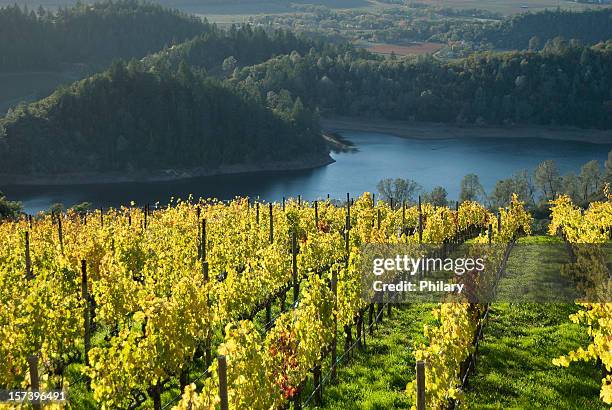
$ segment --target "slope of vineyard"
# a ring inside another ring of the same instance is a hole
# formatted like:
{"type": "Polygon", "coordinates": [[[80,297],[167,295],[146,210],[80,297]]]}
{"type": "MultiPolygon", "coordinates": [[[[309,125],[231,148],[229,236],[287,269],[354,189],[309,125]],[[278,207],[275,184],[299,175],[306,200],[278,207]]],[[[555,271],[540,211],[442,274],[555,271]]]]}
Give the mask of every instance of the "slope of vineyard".
{"type": "Polygon", "coordinates": [[[606,185],[604,190],[608,201],[591,203],[587,209],[583,210],[574,205],[569,197],[561,196],[553,202],[552,213],[552,221],[549,227],[549,234],[560,234],[567,244],[571,262],[565,272],[575,280],[578,287],[584,290],[586,301],[579,303],[580,309],[570,317],[572,322],[584,326],[586,334],[590,337],[589,342],[579,346],[567,354],[553,360],[554,364],[567,368],[573,362],[581,361],[596,362],[601,366],[603,375],[600,394],[601,399],[607,404],[612,404],[612,324],[612,303],[610,303],[610,285],[611,277],[609,269],[610,256],[609,249],[609,242],[612,237],[612,198],[606,185]]]}
{"type": "MultiPolygon", "coordinates": [[[[436,408],[442,408],[451,403],[461,403],[463,399],[463,387],[470,369],[474,364],[474,353],[480,332],[488,313],[489,305],[482,303],[442,303],[433,312],[437,322],[432,326],[424,326],[425,343],[416,344],[415,356],[418,361],[423,361],[425,369],[425,391],[427,404],[436,408]]],[[[466,221],[481,220],[483,224],[488,224],[487,233],[474,239],[474,244],[501,244],[505,247],[490,247],[486,253],[487,269],[492,272],[503,270],[512,245],[519,235],[531,233],[532,217],[525,211],[524,203],[520,202],[517,195],[513,195],[509,208],[499,210],[497,218],[497,229],[493,228],[492,222],[496,216],[487,213],[486,208],[474,206],[464,216],[466,221]]],[[[408,391],[416,401],[417,393],[417,379],[408,385],[408,391]]],[[[488,276],[476,278],[476,281],[489,281],[488,276]]]]}
{"type": "Polygon", "coordinates": [[[424,342],[422,331],[424,324],[433,324],[432,304],[413,304],[406,306],[399,306],[393,308],[391,317],[385,317],[380,326],[376,326],[374,337],[368,341],[366,348],[358,351],[350,358],[349,362],[338,369],[338,383],[325,387],[323,409],[335,409],[342,410],[346,408],[346,403],[358,403],[358,407],[364,409],[385,408],[408,409],[413,404],[409,396],[405,394],[405,387],[415,376],[415,358],[411,347],[416,342],[424,342]]]}
{"type": "MultiPolygon", "coordinates": [[[[239,199],[225,204],[214,200],[194,202],[175,201],[164,209],[121,208],[84,214],[74,213],[41,216],[0,224],[0,236],[7,245],[0,250],[0,275],[2,279],[0,321],[3,325],[0,352],[7,360],[2,362],[0,385],[7,387],[29,387],[31,382],[28,372],[28,358],[33,355],[39,358],[42,387],[70,388],[64,375],[74,371],[90,378],[91,400],[105,407],[149,406],[160,409],[169,392],[187,387],[179,406],[211,407],[219,403],[218,361],[212,355],[223,354],[227,361],[228,395],[232,408],[279,407],[301,395],[306,376],[337,346],[338,338],[333,326],[358,327],[368,305],[361,297],[359,263],[361,245],[368,243],[418,243],[421,237],[431,243],[441,243],[469,230],[484,230],[493,217],[482,206],[466,201],[456,211],[432,206],[391,208],[387,203],[372,204],[372,197],[366,194],[344,209],[327,202],[307,203],[297,200],[279,204],[252,203],[239,199]],[[265,308],[267,332],[252,320],[265,308]],[[270,316],[271,304],[282,306],[273,320],[270,316]],[[208,373],[193,376],[210,365],[208,373]]],[[[505,216],[507,227],[516,222],[505,216]]]]}
{"type": "Polygon", "coordinates": [[[598,398],[599,371],[593,366],[585,362],[569,369],[558,369],[551,360],[578,345],[588,343],[588,335],[582,332],[579,325],[567,321],[568,314],[576,313],[578,305],[563,303],[541,303],[536,300],[532,303],[507,303],[515,289],[534,284],[553,283],[561,279],[561,267],[569,258],[561,240],[548,237],[532,237],[519,240],[519,245],[536,245],[529,248],[529,252],[514,253],[510,256],[506,273],[500,284],[500,298],[505,302],[492,305],[485,336],[480,346],[476,370],[470,381],[466,394],[466,400],[470,407],[475,409],[494,408],[521,408],[534,407],[568,409],[600,409],[606,407],[598,398]]]}

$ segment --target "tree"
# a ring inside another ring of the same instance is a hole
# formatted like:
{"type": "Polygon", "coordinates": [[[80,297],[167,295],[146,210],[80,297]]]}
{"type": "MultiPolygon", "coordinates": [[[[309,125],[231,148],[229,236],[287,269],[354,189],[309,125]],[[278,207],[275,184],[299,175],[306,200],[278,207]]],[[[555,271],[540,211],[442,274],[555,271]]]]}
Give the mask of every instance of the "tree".
{"type": "Polygon", "coordinates": [[[392,199],[394,203],[414,202],[414,197],[422,188],[418,183],[410,179],[397,178],[394,180],[390,178],[382,179],[377,185],[377,188],[383,200],[390,202],[392,199]]]}
{"type": "Polygon", "coordinates": [[[23,210],[22,203],[14,201],[9,201],[0,190],[0,219],[13,218],[18,217],[23,210]]]}
{"type": "Polygon", "coordinates": [[[550,160],[545,160],[536,167],[534,174],[536,184],[542,191],[544,199],[553,199],[561,189],[561,177],[554,161],[550,160]]]}
{"type": "Polygon", "coordinates": [[[583,194],[583,199],[585,202],[588,201],[588,197],[592,194],[597,192],[599,188],[601,178],[601,174],[599,164],[597,160],[593,160],[588,162],[581,168],[581,172],[579,177],[581,190],[583,194]]]}
{"type": "Polygon", "coordinates": [[[604,165],[604,173],[603,177],[604,181],[610,184],[612,184],[612,149],[608,154],[608,158],[605,162],[604,165]]]}
{"type": "Polygon", "coordinates": [[[539,37],[538,36],[534,36],[530,38],[529,43],[529,50],[532,51],[536,51],[540,48],[541,44],[541,41],[539,37]]]}
{"type": "Polygon", "coordinates": [[[433,204],[431,205],[439,206],[443,207],[448,205],[447,192],[444,187],[439,186],[435,186],[431,192],[424,195],[424,201],[433,204]]]}
{"type": "Polygon", "coordinates": [[[236,67],[238,62],[237,60],[234,56],[230,56],[226,58],[225,58],[222,64],[222,70],[227,73],[234,70],[236,67]]]}
{"type": "Polygon", "coordinates": [[[497,181],[497,182],[489,198],[492,208],[500,208],[508,205],[513,194],[517,194],[520,200],[529,204],[534,204],[534,200],[533,196],[535,188],[534,189],[528,170],[523,170],[516,173],[510,178],[497,181]]]}
{"type": "Polygon", "coordinates": [[[490,202],[493,209],[506,207],[509,202],[511,197],[515,190],[514,188],[514,184],[512,179],[502,179],[497,182],[494,188],[489,197],[490,202]]]}
{"type": "Polygon", "coordinates": [[[567,195],[571,197],[572,201],[576,203],[580,202],[582,199],[582,191],[580,185],[580,181],[578,177],[575,173],[571,172],[562,177],[562,192],[567,195]]]}
{"type": "Polygon", "coordinates": [[[520,200],[525,202],[529,204],[535,204],[534,196],[535,188],[529,171],[525,169],[518,172],[514,174],[513,178],[514,188],[514,192],[518,195],[520,200]]]}
{"type": "Polygon", "coordinates": [[[484,196],[485,192],[483,187],[479,180],[479,177],[475,174],[471,173],[464,176],[461,182],[460,191],[460,201],[475,201],[484,196]]]}
{"type": "Polygon", "coordinates": [[[77,204],[73,205],[70,209],[77,213],[82,214],[86,213],[92,209],[92,204],[89,202],[84,202],[77,204]]]}

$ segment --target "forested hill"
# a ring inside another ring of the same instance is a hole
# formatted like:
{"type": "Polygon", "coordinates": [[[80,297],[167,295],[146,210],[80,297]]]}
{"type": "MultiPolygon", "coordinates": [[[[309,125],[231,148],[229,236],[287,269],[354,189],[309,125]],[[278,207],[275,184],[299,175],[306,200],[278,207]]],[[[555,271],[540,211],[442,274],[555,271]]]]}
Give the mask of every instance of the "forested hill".
{"type": "Polygon", "coordinates": [[[498,21],[450,22],[433,26],[437,32],[426,38],[433,41],[469,41],[486,46],[512,50],[541,49],[548,42],[557,37],[562,37],[568,40],[573,39],[587,45],[592,45],[612,38],[612,8],[579,11],[559,10],[547,10],[535,13],[523,13],[498,21]]]}
{"type": "Polygon", "coordinates": [[[596,9],[578,12],[565,10],[547,11],[536,13],[525,13],[503,20],[499,26],[495,25],[485,30],[478,36],[480,41],[493,43],[496,47],[508,49],[538,49],[544,46],[546,42],[560,36],[566,39],[575,39],[587,44],[594,44],[612,38],[612,8],[596,9]]]}
{"type": "Polygon", "coordinates": [[[146,57],[144,61],[146,65],[160,69],[167,69],[174,70],[183,62],[187,62],[190,66],[208,70],[213,74],[230,74],[236,68],[261,63],[277,55],[288,54],[294,51],[306,53],[312,48],[322,49],[324,45],[295,35],[289,31],[283,30],[268,33],[261,28],[253,28],[249,25],[244,25],[239,27],[233,26],[227,31],[216,28],[181,44],[172,47],[146,57]]]}
{"type": "Polygon", "coordinates": [[[62,63],[82,63],[96,65],[106,65],[116,58],[140,58],[150,53],[155,52],[168,45],[176,44],[200,34],[211,30],[211,25],[201,19],[156,5],[135,0],[122,0],[114,1],[107,0],[92,4],[80,3],[70,8],[61,8],[54,13],[41,8],[35,11],[15,6],[0,8],[0,71],[35,70],[57,69],[62,63]]]}
{"type": "Polygon", "coordinates": [[[292,100],[272,111],[214,80],[191,70],[183,63],[175,73],[145,71],[139,62],[133,61],[129,64],[116,63],[106,71],[59,90],[44,100],[16,109],[0,121],[0,174],[49,176],[66,173],[126,172],[148,170],[201,168],[207,170],[234,164],[265,164],[276,161],[289,162],[307,158],[327,159],[327,151],[320,137],[316,119],[298,100],[292,100]]]}
{"type": "Polygon", "coordinates": [[[442,62],[432,58],[410,58],[402,60],[365,58],[363,53],[347,52],[333,58],[315,53],[280,57],[239,71],[231,80],[269,104],[283,94],[298,96],[310,108],[318,107],[323,115],[341,115],[399,120],[429,121],[450,123],[563,125],[607,129],[612,128],[612,41],[593,47],[576,47],[562,41],[554,41],[543,52],[482,53],[454,62],[442,62]]]}

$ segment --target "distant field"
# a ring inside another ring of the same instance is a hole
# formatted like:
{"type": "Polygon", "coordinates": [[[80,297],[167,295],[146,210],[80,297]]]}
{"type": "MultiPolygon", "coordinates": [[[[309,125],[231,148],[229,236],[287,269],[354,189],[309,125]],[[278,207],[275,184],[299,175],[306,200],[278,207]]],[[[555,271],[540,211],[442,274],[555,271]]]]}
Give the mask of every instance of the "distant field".
{"type": "Polygon", "coordinates": [[[579,10],[587,8],[606,7],[593,4],[585,4],[559,0],[466,0],[419,0],[419,3],[429,4],[437,6],[454,8],[459,9],[468,9],[475,8],[488,10],[506,15],[515,14],[528,11],[539,11],[545,9],[560,7],[564,9],[572,9],[579,10]],[[524,9],[522,6],[528,6],[524,9]]]}
{"type": "Polygon", "coordinates": [[[435,52],[442,48],[445,44],[437,43],[425,42],[423,43],[415,43],[407,45],[381,44],[377,44],[366,47],[367,50],[374,53],[387,55],[394,53],[399,56],[413,55],[430,54],[435,52]]]}
{"type": "Polygon", "coordinates": [[[64,73],[58,72],[31,72],[29,73],[0,73],[0,115],[6,112],[8,108],[17,104],[21,101],[31,101],[49,94],[59,85],[67,82],[71,82],[75,79],[64,73]]]}

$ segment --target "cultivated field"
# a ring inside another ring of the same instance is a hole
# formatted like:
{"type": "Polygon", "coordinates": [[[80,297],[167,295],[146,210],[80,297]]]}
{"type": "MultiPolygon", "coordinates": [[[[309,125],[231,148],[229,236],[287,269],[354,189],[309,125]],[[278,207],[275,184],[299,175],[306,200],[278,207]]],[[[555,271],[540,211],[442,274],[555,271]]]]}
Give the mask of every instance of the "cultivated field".
{"type": "Polygon", "coordinates": [[[416,55],[430,54],[434,53],[442,48],[445,44],[428,42],[419,43],[414,43],[404,45],[386,44],[376,44],[366,47],[368,51],[379,54],[388,55],[393,53],[399,56],[416,55]]]}

